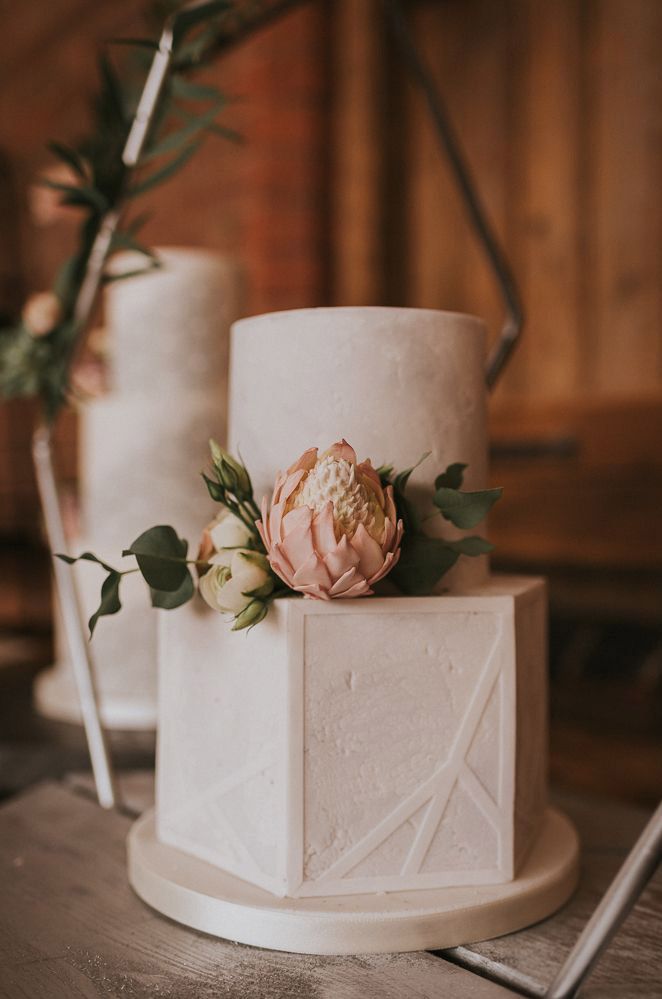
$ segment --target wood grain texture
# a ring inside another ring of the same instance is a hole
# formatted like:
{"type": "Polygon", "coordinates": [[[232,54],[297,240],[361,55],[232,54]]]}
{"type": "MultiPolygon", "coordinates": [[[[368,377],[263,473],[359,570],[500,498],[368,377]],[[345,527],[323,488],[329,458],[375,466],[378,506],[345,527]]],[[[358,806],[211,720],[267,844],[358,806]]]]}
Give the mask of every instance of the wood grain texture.
{"type": "Polygon", "coordinates": [[[211,999],[218,996],[245,999],[400,999],[404,996],[420,999],[442,996],[452,999],[489,999],[510,994],[507,990],[428,953],[347,958],[319,958],[262,951],[211,938],[177,925],[155,914],[130,891],[126,877],[124,841],[130,821],[120,815],[104,813],[92,802],[56,785],[45,785],[0,809],[0,858],[3,888],[0,906],[0,996],[4,999],[82,999],[95,996],[176,999],[211,999]]]}
{"type": "MultiPolygon", "coordinates": [[[[558,913],[536,926],[495,940],[454,949],[444,954],[465,967],[477,969],[502,983],[528,988],[531,993],[541,995],[576,939],[646,822],[647,812],[605,797],[559,792],[554,797],[554,803],[569,815],[576,824],[582,844],[582,871],[579,889],[571,901],[558,913]]],[[[659,983],[662,979],[662,953],[658,945],[662,928],[662,871],[660,869],[607,952],[582,994],[588,999],[660,999],[659,983]]],[[[126,801],[139,810],[150,807],[153,799],[153,778],[145,771],[123,775],[123,788],[126,801]]],[[[90,775],[79,774],[71,777],[71,786],[88,795],[93,794],[90,775]]]]}
{"type": "Polygon", "coordinates": [[[383,73],[379,33],[371,29],[379,13],[377,0],[364,0],[360,5],[347,0],[334,4],[332,68],[330,231],[331,251],[331,292],[333,303],[339,305],[381,304],[380,264],[381,260],[380,227],[382,168],[380,149],[382,125],[381,92],[383,73]]]}
{"type": "MultiPolygon", "coordinates": [[[[466,967],[485,968],[496,979],[535,987],[530,990],[540,995],[545,984],[551,981],[646,822],[646,813],[599,798],[558,795],[558,803],[575,820],[582,844],[582,871],[578,892],[559,913],[529,929],[491,941],[453,950],[453,956],[466,967]]],[[[581,991],[582,999],[659,999],[662,976],[662,871],[659,870],[581,991]]]]}
{"type": "Polygon", "coordinates": [[[588,263],[591,283],[590,307],[595,317],[592,333],[593,362],[588,372],[592,388],[615,391],[640,390],[658,386],[662,377],[662,289],[659,278],[662,267],[662,189],[659,182],[662,171],[662,64],[659,55],[659,39],[662,32],[662,5],[656,0],[637,0],[631,4],[617,0],[605,0],[591,5],[591,48],[585,54],[589,71],[588,94],[593,118],[590,124],[592,181],[586,223],[591,242],[588,263]]]}

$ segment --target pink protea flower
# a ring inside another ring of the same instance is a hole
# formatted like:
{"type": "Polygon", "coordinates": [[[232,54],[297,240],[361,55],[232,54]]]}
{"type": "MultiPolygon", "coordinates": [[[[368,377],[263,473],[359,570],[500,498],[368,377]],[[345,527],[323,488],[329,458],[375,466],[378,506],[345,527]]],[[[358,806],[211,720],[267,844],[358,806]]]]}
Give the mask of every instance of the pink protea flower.
{"type": "Polygon", "coordinates": [[[382,488],[379,477],[368,459],[358,465],[354,449],[344,440],[335,444],[319,457],[316,447],[309,449],[284,473],[278,474],[269,511],[266,496],[262,505],[262,519],[257,523],[272,568],[289,587],[317,599],[345,598],[371,595],[372,585],[387,574],[398,561],[403,527],[397,516],[391,487],[382,488]]]}

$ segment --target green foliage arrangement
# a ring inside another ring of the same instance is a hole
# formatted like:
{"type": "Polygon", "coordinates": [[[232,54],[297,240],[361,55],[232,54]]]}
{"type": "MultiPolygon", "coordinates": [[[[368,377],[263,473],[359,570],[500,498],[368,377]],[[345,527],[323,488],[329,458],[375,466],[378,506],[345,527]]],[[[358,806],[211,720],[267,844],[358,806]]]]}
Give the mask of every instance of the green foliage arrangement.
{"type": "MultiPolygon", "coordinates": [[[[143,38],[119,40],[112,44],[113,58],[104,52],[99,59],[99,90],[94,98],[91,131],[71,146],[51,141],[48,149],[71,172],[71,184],[44,179],[42,183],[60,193],[62,204],[77,207],[81,213],[77,250],[60,268],[53,287],[58,316],[50,329],[35,332],[23,318],[0,332],[0,397],[37,396],[42,400],[45,417],[52,422],[67,397],[70,366],[81,330],[75,316],[75,306],[95,240],[109,213],[135,204],[139,197],[174,176],[196,152],[207,133],[234,140],[238,135],[217,121],[228,100],[215,86],[197,84],[189,78],[193,71],[209,62],[222,29],[222,18],[238,6],[231,0],[216,0],[188,13],[174,36],[174,55],[136,178],[123,162],[122,155],[157,42],[143,38]]],[[[136,250],[144,261],[144,270],[159,266],[155,254],[138,239],[147,216],[135,214],[115,230],[107,256],[121,250],[136,250]]],[[[132,276],[134,272],[104,277],[109,281],[132,276]]],[[[168,4],[169,12],[182,4],[168,4]]]]}
{"type": "MultiPolygon", "coordinates": [[[[202,474],[211,498],[221,506],[219,517],[206,528],[197,558],[188,558],[188,545],[171,526],[161,525],[147,529],[121,554],[135,558],[135,565],[128,569],[115,569],[88,551],[75,558],[61,554],[56,556],[71,564],[81,560],[97,562],[106,572],[99,606],[88,622],[91,636],[100,617],[117,613],[121,609],[120,586],[123,576],[140,571],[149,589],[154,608],[173,609],[191,600],[196,590],[191,568],[198,572],[200,589],[208,603],[233,615],[233,631],[252,627],[264,619],[272,602],[280,597],[300,595],[275,572],[274,552],[268,550],[259,526],[263,515],[255,501],[251,477],[243,464],[211,440],[211,474],[202,474]],[[231,528],[221,546],[211,544],[210,527],[231,528]],[[247,587],[236,589],[229,601],[226,589],[240,571],[247,587]]],[[[475,557],[490,552],[494,547],[480,536],[470,536],[454,541],[431,537],[424,532],[424,523],[406,494],[411,475],[428,454],[414,466],[397,474],[391,465],[376,470],[383,487],[393,491],[396,513],[403,529],[398,560],[388,577],[403,595],[420,596],[430,594],[461,555],[475,557]]],[[[454,463],[436,477],[432,516],[439,515],[460,529],[471,529],[482,521],[503,491],[499,488],[468,492],[461,489],[466,464],[454,463]]]]}

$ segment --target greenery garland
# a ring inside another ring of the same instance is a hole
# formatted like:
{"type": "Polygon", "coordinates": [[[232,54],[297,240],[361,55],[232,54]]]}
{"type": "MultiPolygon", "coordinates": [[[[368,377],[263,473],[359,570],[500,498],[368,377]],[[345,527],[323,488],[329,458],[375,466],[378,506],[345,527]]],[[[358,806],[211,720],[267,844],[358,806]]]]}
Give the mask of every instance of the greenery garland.
{"type": "MultiPolygon", "coordinates": [[[[0,330],[0,397],[40,397],[47,421],[52,422],[67,398],[72,358],[81,331],[75,317],[75,307],[94,244],[107,213],[125,204],[133,205],[138,197],[174,176],[196,152],[207,133],[236,141],[237,134],[216,121],[229,101],[215,86],[195,84],[188,77],[192,71],[211,61],[221,39],[227,34],[227,16],[236,13],[237,4],[230,0],[216,0],[191,13],[173,39],[173,58],[146,147],[138,165],[141,174],[134,180],[121,158],[147,72],[158,44],[147,38],[120,39],[111,44],[126,49],[120,70],[105,51],[99,58],[99,89],[94,99],[91,131],[72,146],[52,141],[48,148],[71,173],[71,183],[42,179],[42,183],[60,193],[62,204],[81,209],[82,215],[76,252],[60,267],[50,296],[47,292],[47,327],[32,321],[28,306],[14,326],[0,330]]],[[[156,255],[139,241],[139,232],[148,217],[138,214],[115,231],[107,256],[126,249],[140,253],[146,270],[159,266],[156,255]]],[[[103,277],[105,281],[133,276],[133,272],[103,277]]],[[[172,12],[183,5],[167,4],[162,12],[172,12]]]]}

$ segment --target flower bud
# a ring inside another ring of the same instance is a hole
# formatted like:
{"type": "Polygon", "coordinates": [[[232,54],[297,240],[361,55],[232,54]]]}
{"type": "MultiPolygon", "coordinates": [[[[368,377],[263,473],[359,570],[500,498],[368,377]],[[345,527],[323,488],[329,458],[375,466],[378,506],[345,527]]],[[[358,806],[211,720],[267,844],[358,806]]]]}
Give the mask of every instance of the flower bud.
{"type": "Polygon", "coordinates": [[[233,632],[254,626],[262,621],[268,612],[268,605],[259,599],[255,599],[236,617],[232,628],[233,632]]]}
{"type": "Polygon", "coordinates": [[[22,312],[22,320],[29,333],[34,337],[44,336],[51,332],[58,324],[62,320],[63,312],[60,300],[53,292],[48,291],[33,294],[27,299],[22,312]]]}
{"type": "Polygon", "coordinates": [[[240,500],[247,499],[252,496],[252,484],[248,473],[244,466],[218,445],[216,441],[210,439],[210,447],[213,463],[221,485],[240,500]]]}

